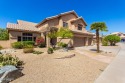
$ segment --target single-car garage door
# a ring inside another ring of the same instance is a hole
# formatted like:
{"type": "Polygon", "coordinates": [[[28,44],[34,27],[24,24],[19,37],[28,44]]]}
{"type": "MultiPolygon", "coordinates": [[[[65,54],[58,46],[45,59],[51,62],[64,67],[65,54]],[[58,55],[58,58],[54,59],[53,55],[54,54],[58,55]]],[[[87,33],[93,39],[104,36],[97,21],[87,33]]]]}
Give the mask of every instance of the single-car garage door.
{"type": "Polygon", "coordinates": [[[73,39],[74,45],[73,43],[74,47],[86,46],[85,45],[85,38],[83,37],[74,37],[73,39]]]}

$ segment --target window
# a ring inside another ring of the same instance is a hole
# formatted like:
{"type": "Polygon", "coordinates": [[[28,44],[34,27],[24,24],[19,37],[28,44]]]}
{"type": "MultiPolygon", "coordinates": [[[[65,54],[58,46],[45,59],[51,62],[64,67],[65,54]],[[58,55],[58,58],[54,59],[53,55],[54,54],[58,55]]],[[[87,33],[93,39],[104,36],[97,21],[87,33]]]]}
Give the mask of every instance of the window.
{"type": "Polygon", "coordinates": [[[63,27],[68,27],[68,23],[67,22],[63,22],[63,27]]]}
{"type": "Polygon", "coordinates": [[[21,36],[18,36],[18,41],[17,39],[18,42],[21,41],[21,36]]]}
{"type": "Polygon", "coordinates": [[[32,38],[33,34],[31,33],[23,33],[22,36],[23,36],[22,39],[24,41],[32,41],[33,40],[33,36],[32,38]]]}
{"type": "Polygon", "coordinates": [[[82,27],[84,27],[80,24],[78,24],[78,30],[82,30],[82,27]]]}

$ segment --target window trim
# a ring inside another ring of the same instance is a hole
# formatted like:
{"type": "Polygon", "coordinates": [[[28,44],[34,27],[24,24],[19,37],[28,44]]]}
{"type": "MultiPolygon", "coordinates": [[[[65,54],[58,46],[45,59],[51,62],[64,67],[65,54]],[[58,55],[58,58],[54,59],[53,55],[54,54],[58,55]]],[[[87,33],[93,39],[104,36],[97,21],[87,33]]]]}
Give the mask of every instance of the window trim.
{"type": "Polygon", "coordinates": [[[83,25],[82,24],[78,24],[77,29],[81,31],[83,30],[83,25]],[[80,25],[81,29],[79,27],[80,25]]]}
{"type": "Polygon", "coordinates": [[[68,22],[64,21],[63,22],[63,27],[67,28],[68,26],[68,22]],[[64,23],[65,23],[65,24],[64,25],[64,23]]]}
{"type": "Polygon", "coordinates": [[[22,33],[22,41],[34,41],[33,39],[34,37],[33,38],[33,33],[28,33],[24,32],[26,33],[22,33]],[[30,39],[31,39],[32,40],[30,40],[30,39]]]}

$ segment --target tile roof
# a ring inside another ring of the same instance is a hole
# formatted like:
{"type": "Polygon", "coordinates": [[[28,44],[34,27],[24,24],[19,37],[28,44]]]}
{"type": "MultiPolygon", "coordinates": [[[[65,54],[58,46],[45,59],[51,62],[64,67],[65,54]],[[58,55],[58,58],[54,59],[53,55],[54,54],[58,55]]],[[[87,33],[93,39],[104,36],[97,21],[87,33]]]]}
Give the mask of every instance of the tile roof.
{"type": "Polygon", "coordinates": [[[95,36],[94,35],[94,34],[90,32],[86,31],[82,32],[84,31],[76,30],[72,30],[74,29],[70,30],[77,33],[86,34],[95,36]]]}
{"type": "Polygon", "coordinates": [[[45,18],[42,22],[39,23],[35,26],[37,27],[41,24],[49,20],[60,17],[60,16],[72,13],[77,17],[79,17],[75,11],[73,9],[72,11],[68,11],[68,12],[61,13],[57,15],[45,18]]]}
{"type": "Polygon", "coordinates": [[[83,18],[82,17],[78,17],[77,19],[70,21],[72,22],[79,21],[77,20],[81,20],[85,23],[86,27],[87,25],[83,18]]]}
{"type": "Polygon", "coordinates": [[[17,20],[17,24],[11,23],[7,23],[7,29],[21,30],[25,30],[30,31],[40,32],[40,30],[36,27],[34,27],[38,24],[36,23],[30,22],[19,20],[17,20]]]}

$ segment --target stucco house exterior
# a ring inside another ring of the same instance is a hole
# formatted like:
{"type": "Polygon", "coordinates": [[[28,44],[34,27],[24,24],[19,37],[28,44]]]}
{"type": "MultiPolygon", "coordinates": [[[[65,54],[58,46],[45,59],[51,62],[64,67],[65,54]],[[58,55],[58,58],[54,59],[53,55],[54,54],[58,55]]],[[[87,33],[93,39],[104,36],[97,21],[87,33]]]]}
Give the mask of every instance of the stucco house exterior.
{"type": "Polygon", "coordinates": [[[39,36],[43,36],[45,39],[46,45],[48,48],[51,44],[51,42],[56,42],[60,41],[60,39],[61,39],[61,43],[62,42],[64,42],[71,45],[72,46],[76,47],[80,46],[91,45],[92,43],[93,37],[94,35],[86,30],[86,27],[87,25],[84,19],[83,18],[78,16],[75,11],[70,11],[68,12],[62,13],[58,15],[46,18],[44,20],[39,23],[35,23],[19,20],[18,19],[17,24],[9,23],[7,23],[7,29],[9,33],[10,38],[9,36],[10,43],[16,42],[19,41],[35,41],[36,37],[39,36]],[[74,38],[69,39],[67,38],[63,39],[59,38],[51,39],[46,36],[49,31],[50,27],[51,28],[54,27],[58,28],[58,31],[61,27],[65,28],[69,28],[72,32],[74,36],[72,37],[74,38]]]}

